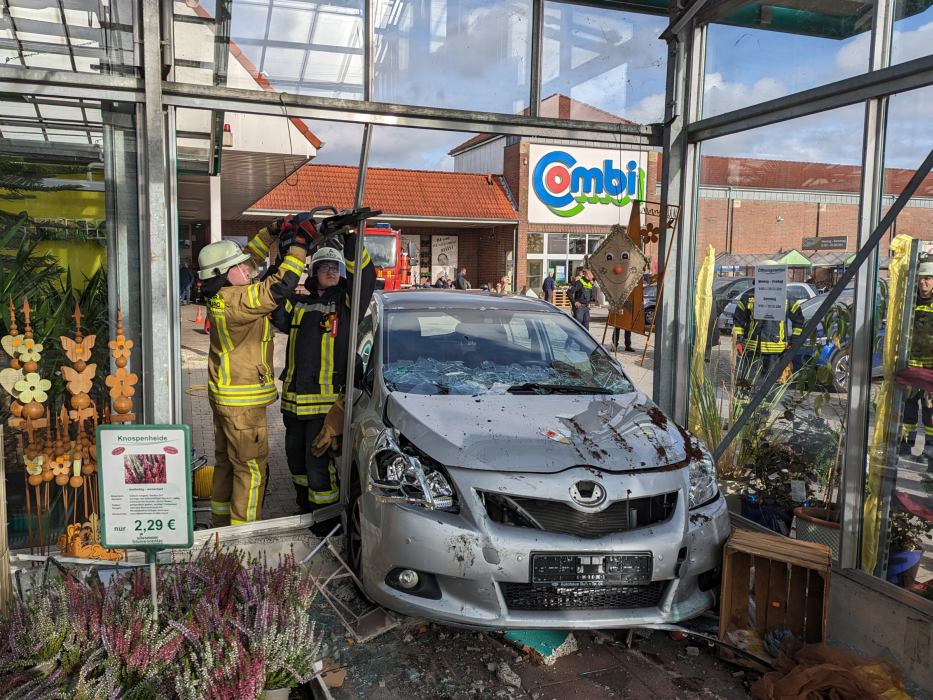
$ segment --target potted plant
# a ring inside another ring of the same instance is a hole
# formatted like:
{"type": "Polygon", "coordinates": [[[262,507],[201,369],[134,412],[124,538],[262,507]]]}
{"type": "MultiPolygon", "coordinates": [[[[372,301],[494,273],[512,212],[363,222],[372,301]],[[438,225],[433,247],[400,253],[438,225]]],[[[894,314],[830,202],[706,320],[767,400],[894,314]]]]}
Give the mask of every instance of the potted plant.
{"type": "Polygon", "coordinates": [[[913,583],[923,554],[922,541],[933,533],[933,523],[928,522],[911,513],[900,510],[892,510],[889,521],[887,581],[906,588],[913,583]]]}

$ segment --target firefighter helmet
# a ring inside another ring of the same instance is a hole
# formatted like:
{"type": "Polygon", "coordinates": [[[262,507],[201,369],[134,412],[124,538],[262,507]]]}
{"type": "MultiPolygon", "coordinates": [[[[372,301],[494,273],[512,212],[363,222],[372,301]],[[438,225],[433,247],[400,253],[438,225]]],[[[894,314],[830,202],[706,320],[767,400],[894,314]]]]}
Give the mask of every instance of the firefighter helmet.
{"type": "Polygon", "coordinates": [[[918,268],[918,276],[923,277],[933,277],[933,260],[921,262],[918,268]]]}
{"type": "Polygon", "coordinates": [[[251,259],[249,254],[243,252],[242,248],[235,242],[230,240],[222,240],[211,243],[203,248],[198,256],[199,271],[198,275],[201,280],[205,280],[226,274],[233,266],[251,259]]]}
{"type": "Polygon", "coordinates": [[[318,263],[325,262],[334,262],[338,264],[340,275],[345,277],[345,267],[343,254],[335,248],[331,247],[324,247],[317,250],[313,255],[311,261],[310,269],[312,276],[315,272],[315,267],[318,263]]]}

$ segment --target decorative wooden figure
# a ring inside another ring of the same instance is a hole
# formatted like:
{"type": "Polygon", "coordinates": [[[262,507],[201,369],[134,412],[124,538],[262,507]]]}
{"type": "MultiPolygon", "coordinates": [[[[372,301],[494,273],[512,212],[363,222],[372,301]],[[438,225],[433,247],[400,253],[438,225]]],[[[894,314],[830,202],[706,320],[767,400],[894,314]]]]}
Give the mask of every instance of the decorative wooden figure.
{"type": "Polygon", "coordinates": [[[133,341],[125,337],[122,322],[122,310],[118,308],[116,338],[108,343],[112,355],[117,369],[104,380],[110,390],[110,396],[112,400],[113,410],[110,415],[110,423],[130,423],[135,421],[135,415],[132,411],[133,407],[132,397],[135,393],[135,386],[138,381],[138,375],[127,371],[133,345],[133,341]]]}

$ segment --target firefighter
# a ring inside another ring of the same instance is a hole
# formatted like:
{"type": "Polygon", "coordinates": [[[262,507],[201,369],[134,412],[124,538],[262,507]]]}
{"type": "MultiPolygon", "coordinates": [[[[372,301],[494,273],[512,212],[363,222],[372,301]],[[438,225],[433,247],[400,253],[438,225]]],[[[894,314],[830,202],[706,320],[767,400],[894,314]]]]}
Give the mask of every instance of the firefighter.
{"type": "MultiPolygon", "coordinates": [[[[748,389],[758,380],[764,377],[779,359],[781,355],[788,346],[792,337],[800,335],[805,324],[805,320],[800,309],[801,301],[791,302],[785,298],[785,318],[781,321],[755,320],[755,307],[754,286],[743,294],[736,303],[733,331],[738,357],[738,375],[747,385],[743,388],[748,389]]],[[[762,265],[778,265],[773,262],[766,262],[762,265]]]]}
{"type": "Polygon", "coordinates": [[[572,305],[574,318],[589,331],[590,313],[590,305],[596,302],[596,289],[593,284],[593,273],[587,269],[581,269],[579,278],[573,284],[570,291],[570,298],[572,305]]]}
{"type": "MultiPolygon", "coordinates": [[[[914,305],[914,315],[908,366],[929,369],[933,369],[933,260],[921,262],[918,268],[917,294],[914,305]]],[[[906,391],[904,402],[903,422],[904,436],[899,447],[899,453],[906,456],[911,454],[916,438],[918,427],[918,420],[922,418],[925,437],[925,444],[923,454],[926,457],[929,471],[933,471],[933,409],[929,404],[930,395],[916,389],[906,391]]]]}
{"type": "MultiPolygon", "coordinates": [[[[305,263],[310,239],[302,228],[296,233],[279,268],[260,283],[252,280],[256,265],[265,259],[273,242],[289,226],[279,220],[259,232],[248,245],[245,252],[233,241],[223,240],[206,245],[198,255],[199,273],[207,303],[210,326],[210,345],[208,361],[208,394],[212,410],[215,441],[215,463],[211,501],[213,527],[242,524],[260,519],[268,454],[266,406],[278,398],[272,367],[272,333],[268,317],[296,288],[305,263]]],[[[290,219],[297,227],[311,217],[300,213],[290,219]]]]}
{"type": "MultiPolygon", "coordinates": [[[[285,429],[286,454],[295,489],[299,512],[308,513],[338,501],[339,487],[333,458],[343,427],[344,404],[342,394],[345,388],[351,315],[351,294],[354,273],[362,275],[358,305],[361,317],[371,301],[376,284],[376,272],[368,253],[364,247],[360,266],[355,262],[356,232],[344,237],[342,253],[334,247],[322,247],[314,253],[305,285],[310,294],[293,296],[283,302],[273,316],[274,324],[288,335],[286,366],[282,374],[283,392],[281,407],[285,429]]],[[[333,520],[315,524],[311,529],[317,534],[325,534],[333,528],[333,520]]]]}

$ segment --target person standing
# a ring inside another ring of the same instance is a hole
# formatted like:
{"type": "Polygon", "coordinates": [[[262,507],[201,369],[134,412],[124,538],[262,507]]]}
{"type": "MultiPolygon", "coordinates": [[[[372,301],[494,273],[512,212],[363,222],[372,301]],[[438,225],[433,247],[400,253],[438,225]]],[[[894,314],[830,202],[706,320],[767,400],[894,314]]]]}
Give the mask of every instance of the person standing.
{"type": "Polygon", "coordinates": [[[578,278],[571,288],[570,295],[574,318],[589,331],[590,313],[590,305],[595,302],[595,291],[592,272],[585,268],[582,269],[578,278]]]}
{"type": "Polygon", "coordinates": [[[545,301],[553,303],[555,285],[554,272],[553,270],[549,270],[548,274],[542,285],[542,289],[545,301]]]}
{"type": "MultiPolygon", "coordinates": [[[[933,370],[933,260],[921,262],[918,268],[917,295],[914,301],[914,316],[911,337],[911,344],[907,366],[933,370]]],[[[933,471],[933,409],[929,404],[930,395],[918,389],[910,389],[905,392],[903,408],[903,435],[899,447],[899,453],[906,456],[911,454],[915,442],[918,429],[918,421],[922,419],[925,438],[923,454],[927,458],[928,471],[933,471]]]]}
{"type": "Polygon", "coordinates": [[[195,276],[189,264],[182,264],[179,275],[180,291],[180,300],[183,304],[191,302],[191,292],[195,280],[195,276]]]}
{"type": "MultiPolygon", "coordinates": [[[[353,278],[356,273],[362,275],[358,305],[361,319],[372,298],[376,285],[376,272],[365,246],[359,267],[355,261],[357,233],[344,235],[343,252],[331,247],[319,248],[312,257],[309,276],[304,283],[310,293],[285,300],[273,314],[273,322],[278,329],[288,334],[285,368],[281,376],[283,387],[281,407],[285,429],[286,454],[295,490],[299,512],[308,513],[338,501],[339,487],[333,456],[337,449],[337,440],[343,431],[344,403],[351,318],[353,278]]],[[[327,534],[334,526],[333,519],[313,525],[312,530],[317,535],[327,534]]]]}
{"type": "Polygon", "coordinates": [[[266,406],[278,398],[273,372],[272,332],[268,315],[295,290],[302,272],[311,238],[302,225],[310,225],[311,214],[299,214],[287,220],[278,220],[255,236],[244,251],[233,241],[223,240],[206,245],[197,257],[210,319],[208,369],[208,396],[213,415],[215,462],[211,500],[211,520],[214,527],[243,524],[260,519],[268,456],[266,406]],[[253,283],[254,266],[264,260],[274,240],[288,229],[298,229],[278,270],[261,281],[253,283]]]}
{"type": "MultiPolygon", "coordinates": [[[[789,345],[791,338],[800,334],[806,322],[800,309],[801,301],[793,302],[785,298],[785,318],[780,321],[755,319],[755,288],[752,287],[742,294],[736,304],[733,330],[738,358],[737,374],[747,385],[745,389],[749,388],[765,376],[778,361],[784,351],[789,345]]],[[[764,265],[776,265],[779,263],[765,262],[764,265]]]]}
{"type": "Polygon", "coordinates": [[[468,290],[472,288],[472,286],[466,278],[467,269],[463,266],[455,276],[454,287],[459,290],[468,290]]]}

